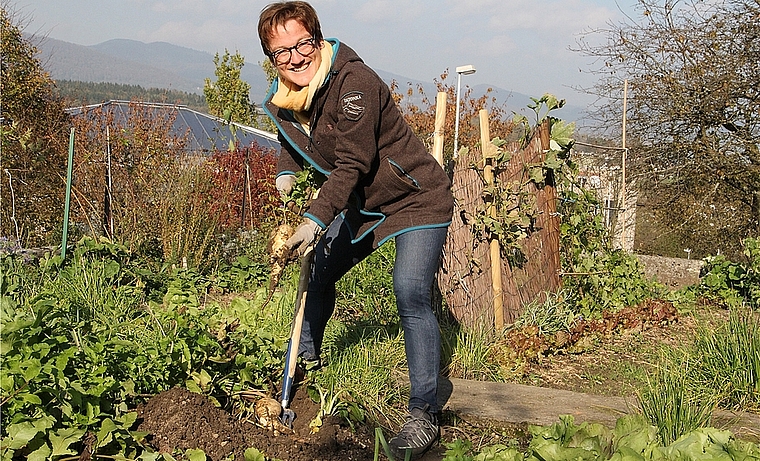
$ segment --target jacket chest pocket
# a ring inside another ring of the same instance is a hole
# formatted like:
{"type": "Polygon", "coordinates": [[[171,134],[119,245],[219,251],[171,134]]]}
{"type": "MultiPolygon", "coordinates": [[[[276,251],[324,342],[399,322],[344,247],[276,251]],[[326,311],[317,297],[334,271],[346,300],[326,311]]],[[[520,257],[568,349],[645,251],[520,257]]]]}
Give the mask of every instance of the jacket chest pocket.
{"type": "Polygon", "coordinates": [[[320,123],[317,129],[312,132],[312,144],[314,148],[319,154],[323,158],[331,165],[334,165],[336,161],[335,152],[335,147],[336,143],[335,136],[335,126],[331,123],[320,123]]]}

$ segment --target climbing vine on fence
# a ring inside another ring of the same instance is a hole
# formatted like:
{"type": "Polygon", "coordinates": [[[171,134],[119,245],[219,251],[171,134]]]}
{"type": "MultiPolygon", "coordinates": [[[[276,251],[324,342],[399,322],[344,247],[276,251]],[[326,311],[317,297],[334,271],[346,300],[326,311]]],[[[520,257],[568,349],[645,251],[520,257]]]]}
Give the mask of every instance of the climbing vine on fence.
{"type": "Polygon", "coordinates": [[[559,100],[548,93],[539,99],[531,98],[534,103],[527,106],[535,111],[537,123],[532,127],[526,116],[516,116],[515,125],[522,126],[525,134],[520,145],[526,145],[543,121],[549,119],[551,136],[550,149],[546,150],[543,161],[524,165],[523,180],[503,180],[498,177],[508,168],[513,158],[508,141],[497,137],[491,140],[495,152],[493,159],[494,180],[492,184],[485,179],[484,165],[472,163],[470,167],[477,171],[483,183],[483,201],[471,218],[472,235],[485,240],[495,238],[499,241],[503,255],[509,259],[520,253],[520,242],[534,231],[538,210],[536,204],[536,195],[524,187],[532,181],[538,189],[543,188],[549,182],[561,181],[567,182],[575,168],[570,159],[570,153],[573,143],[574,124],[547,115],[553,110],[561,108],[564,104],[564,100],[559,100]]]}

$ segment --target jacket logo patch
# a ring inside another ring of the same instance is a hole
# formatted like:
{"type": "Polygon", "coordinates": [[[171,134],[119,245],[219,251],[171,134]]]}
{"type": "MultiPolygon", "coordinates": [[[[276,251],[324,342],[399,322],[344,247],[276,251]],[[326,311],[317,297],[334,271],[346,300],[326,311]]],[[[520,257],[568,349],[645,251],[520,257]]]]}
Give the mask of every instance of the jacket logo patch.
{"type": "Polygon", "coordinates": [[[341,100],[342,110],[347,119],[353,121],[358,121],[363,116],[365,109],[363,98],[363,93],[359,91],[351,91],[342,96],[341,100]]]}

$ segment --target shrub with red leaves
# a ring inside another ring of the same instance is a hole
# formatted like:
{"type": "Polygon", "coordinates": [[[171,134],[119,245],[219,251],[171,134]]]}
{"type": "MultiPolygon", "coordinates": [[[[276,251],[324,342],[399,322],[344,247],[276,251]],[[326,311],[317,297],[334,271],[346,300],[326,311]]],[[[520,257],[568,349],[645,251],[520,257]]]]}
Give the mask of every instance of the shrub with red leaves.
{"type": "Polygon", "coordinates": [[[238,147],[235,151],[217,152],[206,163],[213,187],[210,213],[216,216],[221,229],[232,229],[240,227],[258,227],[265,222],[279,203],[274,182],[276,167],[276,155],[274,151],[262,147],[254,143],[247,147],[238,147]]]}

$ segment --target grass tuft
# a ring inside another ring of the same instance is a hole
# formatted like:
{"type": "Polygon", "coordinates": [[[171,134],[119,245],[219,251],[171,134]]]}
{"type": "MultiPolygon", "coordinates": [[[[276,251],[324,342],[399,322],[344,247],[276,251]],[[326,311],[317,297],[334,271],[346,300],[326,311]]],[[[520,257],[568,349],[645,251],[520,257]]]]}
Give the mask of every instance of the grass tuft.
{"type": "Polygon", "coordinates": [[[456,332],[450,332],[442,335],[443,357],[448,359],[444,372],[447,376],[465,379],[472,379],[488,381],[503,381],[499,367],[492,359],[492,349],[495,342],[494,334],[488,327],[478,329],[462,329],[456,332]]]}
{"type": "Polygon", "coordinates": [[[694,346],[693,356],[697,362],[694,369],[695,379],[708,387],[715,389],[719,396],[719,406],[726,409],[758,412],[760,408],[760,321],[757,314],[749,309],[731,309],[728,322],[713,331],[703,326],[698,331],[694,346]]]}
{"type": "Polygon", "coordinates": [[[661,365],[648,375],[643,387],[638,393],[641,412],[651,424],[655,426],[662,443],[667,446],[683,435],[696,429],[709,426],[717,401],[715,394],[706,388],[698,386],[692,379],[693,361],[686,355],[679,355],[675,352],[672,356],[664,355],[661,365]]]}

